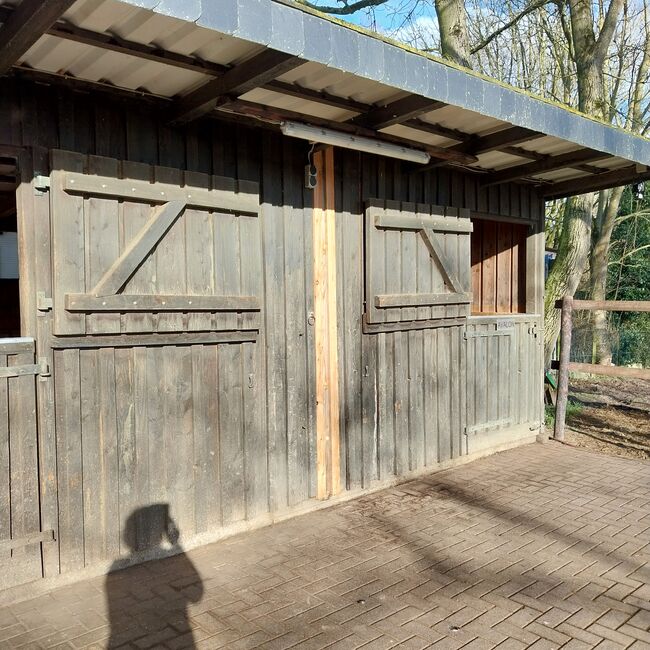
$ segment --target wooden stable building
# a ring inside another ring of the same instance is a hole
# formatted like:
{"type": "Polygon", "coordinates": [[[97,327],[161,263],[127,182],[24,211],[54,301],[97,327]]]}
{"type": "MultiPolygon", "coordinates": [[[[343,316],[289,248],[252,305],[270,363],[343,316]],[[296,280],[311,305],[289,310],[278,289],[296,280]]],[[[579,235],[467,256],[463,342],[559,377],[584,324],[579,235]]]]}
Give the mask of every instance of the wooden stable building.
{"type": "Polygon", "coordinates": [[[163,552],[148,538],[153,521],[139,520],[134,548],[125,543],[124,526],[130,515],[150,504],[168,504],[186,548],[494,451],[534,441],[542,424],[542,330],[544,199],[649,179],[650,142],[290,4],[268,0],[76,0],[24,0],[0,6],[0,231],[9,234],[0,251],[7,263],[12,240],[18,262],[2,281],[0,348],[0,545],[3,550],[1,587],[28,590],[64,574],[69,578],[105,571],[120,556],[136,562],[163,552]]]}

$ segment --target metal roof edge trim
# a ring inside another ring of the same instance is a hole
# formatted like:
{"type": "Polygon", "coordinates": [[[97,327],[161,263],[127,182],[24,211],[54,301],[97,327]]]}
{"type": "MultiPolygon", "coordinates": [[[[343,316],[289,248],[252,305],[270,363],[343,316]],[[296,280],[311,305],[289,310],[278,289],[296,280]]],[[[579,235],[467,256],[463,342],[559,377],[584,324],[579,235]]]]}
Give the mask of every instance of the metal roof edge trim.
{"type": "Polygon", "coordinates": [[[409,92],[444,102],[519,126],[528,128],[639,163],[650,165],[650,141],[564,106],[557,105],[547,100],[415,49],[289,0],[119,0],[124,3],[182,20],[193,22],[199,26],[291,54],[409,92]]]}

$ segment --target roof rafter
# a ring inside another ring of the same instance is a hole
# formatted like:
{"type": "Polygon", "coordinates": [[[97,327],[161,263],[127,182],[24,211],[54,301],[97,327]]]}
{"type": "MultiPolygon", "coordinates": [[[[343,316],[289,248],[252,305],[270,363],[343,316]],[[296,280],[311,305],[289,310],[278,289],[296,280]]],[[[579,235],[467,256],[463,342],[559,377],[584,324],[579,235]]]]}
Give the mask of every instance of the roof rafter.
{"type": "Polygon", "coordinates": [[[349,122],[378,130],[402,123],[418,116],[447,106],[446,103],[434,100],[418,95],[408,95],[387,104],[373,107],[366,112],[348,121],[349,122]]]}
{"type": "Polygon", "coordinates": [[[646,172],[640,172],[637,165],[630,165],[625,167],[584,178],[571,179],[548,185],[542,188],[542,195],[546,200],[565,198],[569,196],[611,188],[650,180],[650,170],[646,167],[646,172]]]}
{"type": "Polygon", "coordinates": [[[0,75],[6,74],[30,48],[61,16],[76,0],[22,0],[15,10],[7,17],[0,28],[0,75]]]}
{"type": "Polygon", "coordinates": [[[182,97],[177,101],[170,120],[174,123],[185,123],[206,114],[215,108],[220,99],[226,96],[238,96],[265,84],[286,72],[302,64],[304,61],[296,56],[270,49],[264,49],[259,53],[230,69],[221,76],[209,81],[197,89],[182,97]]]}
{"type": "MultiPolygon", "coordinates": [[[[530,163],[509,167],[492,173],[485,177],[480,185],[485,186],[496,185],[539,174],[564,168],[574,168],[576,165],[606,159],[611,155],[592,149],[587,148],[549,157],[530,163]]],[[[596,174],[607,171],[593,166],[596,174]]]]}
{"type": "Polygon", "coordinates": [[[501,149],[507,146],[511,146],[519,144],[544,137],[545,134],[527,128],[516,126],[512,126],[487,135],[474,138],[471,140],[456,146],[456,149],[468,152],[477,155],[501,149]]]}

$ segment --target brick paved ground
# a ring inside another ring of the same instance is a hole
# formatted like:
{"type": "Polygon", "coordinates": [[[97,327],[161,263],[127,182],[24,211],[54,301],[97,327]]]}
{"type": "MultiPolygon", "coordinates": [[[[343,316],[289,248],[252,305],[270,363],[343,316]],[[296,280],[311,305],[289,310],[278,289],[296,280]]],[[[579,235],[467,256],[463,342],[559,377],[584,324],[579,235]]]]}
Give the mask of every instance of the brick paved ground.
{"type": "Polygon", "coordinates": [[[255,648],[447,648],[516,650],[520,648],[650,648],[650,462],[608,457],[551,443],[517,449],[287,522],[192,551],[184,557],[155,562],[112,574],[107,599],[105,578],[89,580],[0,611],[0,647],[106,648],[112,625],[113,643],[138,648],[255,648]]]}

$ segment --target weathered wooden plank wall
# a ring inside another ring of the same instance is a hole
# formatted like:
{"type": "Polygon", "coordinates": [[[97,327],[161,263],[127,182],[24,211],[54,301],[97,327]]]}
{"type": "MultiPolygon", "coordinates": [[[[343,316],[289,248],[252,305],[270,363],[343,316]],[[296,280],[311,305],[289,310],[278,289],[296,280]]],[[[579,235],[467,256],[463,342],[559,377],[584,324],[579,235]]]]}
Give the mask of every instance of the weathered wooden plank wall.
{"type": "MultiPolygon", "coordinates": [[[[339,342],[341,407],[342,481],[349,488],[368,487],[375,480],[417,471],[468,453],[464,428],[484,423],[474,409],[490,407],[489,420],[497,419],[493,412],[513,412],[513,424],[539,421],[540,384],[535,378],[539,373],[539,351],[529,330],[536,323],[540,329],[539,318],[518,324],[509,350],[493,345],[484,348],[488,339],[464,339],[462,326],[362,335],[362,311],[364,267],[362,255],[364,202],[371,198],[440,205],[541,222],[543,204],[528,187],[515,185],[480,189],[475,177],[441,169],[429,174],[412,173],[413,167],[404,163],[337,150],[338,271],[339,275],[339,342]],[[513,380],[525,374],[527,379],[520,385],[513,380]],[[510,371],[516,362],[517,373],[510,371]]],[[[403,266],[400,255],[386,250],[386,292],[393,282],[397,293],[403,266]]],[[[428,265],[430,261],[417,259],[418,264],[428,265]]],[[[469,324],[470,332],[479,326],[469,324]]]]}
{"type": "Polygon", "coordinates": [[[35,378],[34,371],[22,374],[34,365],[34,340],[20,339],[0,339],[0,550],[3,586],[10,587],[41,576],[41,560],[40,547],[34,543],[26,545],[21,541],[39,532],[38,460],[37,456],[35,378]]]}
{"type": "MultiPolygon", "coordinates": [[[[312,196],[303,186],[307,145],[268,131],[210,121],[175,130],[154,119],[150,110],[103,99],[91,103],[88,96],[4,79],[0,88],[0,141],[118,159],[131,177],[151,178],[150,166],[184,171],[197,187],[214,175],[259,183],[263,286],[262,325],[256,342],[120,348],[109,346],[53,351],[60,555],[60,570],[66,571],[113,558],[125,551],[122,526],[133,508],[156,501],[170,502],[184,539],[269,512],[283,511],[316,496],[316,472],[312,196]]],[[[442,169],[415,175],[407,164],[337,150],[335,158],[341,453],[341,482],[348,488],[358,488],[462,455],[466,414],[485,398],[462,381],[471,362],[476,386],[481,378],[475,357],[467,359],[462,326],[363,335],[363,204],[369,198],[455,206],[518,217],[540,218],[542,206],[531,191],[518,186],[502,186],[480,191],[474,178],[442,169]]],[[[143,224],[147,210],[128,206],[117,243],[118,250],[143,224]]],[[[130,332],[151,328],[151,314],[129,315],[111,323],[111,331],[130,332]]],[[[185,230],[187,255],[202,256],[202,236],[185,230]]],[[[204,276],[187,276],[188,288],[201,285],[204,276]]],[[[484,367],[495,361],[487,350],[478,354],[484,367]]],[[[191,329],[201,330],[203,314],[194,314],[191,329]]],[[[238,281],[250,288],[256,279],[242,274],[238,281]]],[[[215,256],[231,254],[214,241],[215,256]]],[[[520,364],[528,363],[527,352],[518,348],[520,364]]],[[[41,268],[39,287],[51,281],[41,268]]],[[[141,532],[140,547],[147,547],[146,531],[141,532]]],[[[148,291],[134,278],[133,290],[148,291]]],[[[92,328],[104,326],[96,317],[92,328]]],[[[186,332],[178,323],[170,329],[186,332]]],[[[174,283],[171,275],[159,281],[174,283]]]]}

